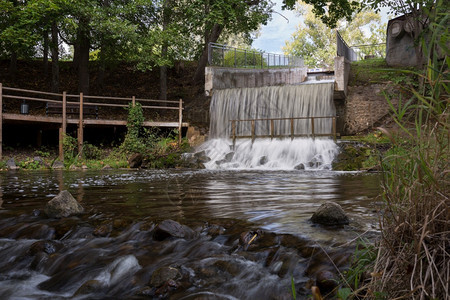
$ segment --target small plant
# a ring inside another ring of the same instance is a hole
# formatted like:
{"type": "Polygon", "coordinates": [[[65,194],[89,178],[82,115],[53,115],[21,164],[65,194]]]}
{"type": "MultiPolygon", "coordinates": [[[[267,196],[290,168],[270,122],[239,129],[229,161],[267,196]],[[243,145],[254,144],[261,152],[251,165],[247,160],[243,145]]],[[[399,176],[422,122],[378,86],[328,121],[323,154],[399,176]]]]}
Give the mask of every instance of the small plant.
{"type": "Polygon", "coordinates": [[[83,144],[83,148],[82,152],[83,158],[88,159],[100,159],[103,153],[102,152],[100,148],[94,145],[93,145],[86,142],[83,144]]]}
{"type": "Polygon", "coordinates": [[[43,157],[46,158],[50,157],[50,152],[42,150],[37,150],[33,153],[37,156],[43,157]]]}
{"type": "Polygon", "coordinates": [[[19,167],[23,169],[28,169],[35,170],[40,168],[40,162],[30,158],[27,159],[23,161],[20,161],[18,164],[19,167]]]}

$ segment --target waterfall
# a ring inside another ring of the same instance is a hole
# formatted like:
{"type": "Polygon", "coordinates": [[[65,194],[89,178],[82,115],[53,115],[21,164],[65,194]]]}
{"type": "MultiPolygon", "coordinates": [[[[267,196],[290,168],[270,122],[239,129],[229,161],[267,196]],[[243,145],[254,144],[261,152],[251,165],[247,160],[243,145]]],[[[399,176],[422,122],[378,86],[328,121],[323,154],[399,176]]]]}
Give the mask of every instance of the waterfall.
{"type": "Polygon", "coordinates": [[[329,138],[314,138],[308,137],[314,129],[314,134],[330,134],[332,130],[332,118],[300,119],[304,117],[325,117],[335,116],[335,109],[333,101],[334,82],[321,83],[280,86],[273,86],[254,88],[227,89],[215,91],[211,100],[210,113],[210,139],[201,147],[212,160],[204,165],[209,169],[220,168],[302,169],[330,169],[332,160],[337,151],[335,143],[329,138]],[[236,139],[233,146],[232,134],[239,136],[257,136],[266,138],[248,139],[236,139]],[[281,136],[287,138],[268,138],[272,133],[274,137],[281,136]],[[231,120],[249,120],[236,122],[232,124],[231,120]],[[297,137],[293,139],[289,138],[293,133],[297,137]],[[292,120],[288,118],[301,118],[292,120]]]}

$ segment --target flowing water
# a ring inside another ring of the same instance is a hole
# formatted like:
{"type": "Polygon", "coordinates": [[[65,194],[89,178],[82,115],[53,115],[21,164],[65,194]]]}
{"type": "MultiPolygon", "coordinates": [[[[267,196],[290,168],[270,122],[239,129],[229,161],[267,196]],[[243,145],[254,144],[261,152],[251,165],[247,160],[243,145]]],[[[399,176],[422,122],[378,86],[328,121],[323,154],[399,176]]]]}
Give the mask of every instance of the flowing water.
{"type": "Polygon", "coordinates": [[[341,268],[346,266],[352,249],[347,243],[363,233],[376,236],[378,176],[326,171],[265,171],[252,170],[226,171],[194,170],[156,170],[140,171],[118,171],[72,172],[68,171],[0,172],[0,299],[143,299],[163,297],[174,299],[289,299],[292,275],[301,299],[308,294],[308,281],[321,270],[334,270],[328,256],[341,268]],[[46,203],[63,189],[68,189],[85,208],[85,214],[61,219],[49,219],[43,211],[46,203]],[[313,225],[309,220],[310,216],[323,202],[329,200],[339,203],[352,219],[350,225],[339,228],[327,228],[313,225]],[[193,229],[195,234],[188,238],[171,238],[161,241],[154,238],[155,226],[164,219],[172,219],[193,229]],[[177,269],[177,277],[160,286],[153,279],[161,268],[177,269]],[[257,237],[250,246],[244,246],[243,237],[257,233],[257,237]]]}

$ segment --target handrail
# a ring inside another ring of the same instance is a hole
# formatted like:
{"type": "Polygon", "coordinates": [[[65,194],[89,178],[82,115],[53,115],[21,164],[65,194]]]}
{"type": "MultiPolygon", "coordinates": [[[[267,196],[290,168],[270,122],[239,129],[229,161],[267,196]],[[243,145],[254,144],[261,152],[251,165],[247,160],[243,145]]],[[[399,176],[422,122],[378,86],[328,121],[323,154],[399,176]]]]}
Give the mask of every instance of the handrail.
{"type": "Polygon", "coordinates": [[[208,45],[208,64],[211,66],[215,66],[239,68],[262,69],[281,67],[287,68],[296,67],[303,67],[304,63],[303,58],[299,57],[274,53],[269,53],[251,49],[245,49],[233,47],[226,45],[210,42],[208,45]]]}
{"type": "Polygon", "coordinates": [[[277,138],[290,137],[292,141],[296,137],[301,137],[310,136],[313,138],[320,136],[332,136],[335,141],[338,134],[336,131],[336,120],[337,116],[310,116],[308,117],[299,117],[277,118],[244,119],[238,120],[229,120],[231,123],[231,134],[230,138],[232,138],[234,147],[237,138],[251,138],[252,142],[257,138],[277,138]],[[329,133],[316,133],[314,121],[316,119],[332,119],[332,131],[329,133]],[[295,134],[294,120],[304,120],[307,119],[311,120],[311,134],[295,134]],[[274,121],[278,121],[280,120],[285,121],[290,120],[290,134],[275,134],[275,126],[274,121]],[[251,122],[251,135],[238,135],[236,132],[237,124],[240,122],[251,122]],[[270,133],[261,135],[256,134],[256,121],[270,121],[270,125],[269,129],[270,133]]]}
{"type": "Polygon", "coordinates": [[[377,43],[379,44],[359,45],[351,46],[350,48],[356,53],[358,62],[360,60],[361,60],[365,59],[369,57],[372,58],[376,57],[383,58],[386,56],[386,43],[377,43]]]}
{"type": "MultiPolygon", "coordinates": [[[[2,135],[3,109],[4,99],[9,99],[29,101],[37,101],[47,103],[54,103],[61,104],[61,112],[62,116],[61,120],[60,137],[60,157],[62,160],[62,136],[66,133],[67,117],[67,105],[79,105],[79,123],[78,136],[79,152],[82,148],[84,119],[83,107],[90,106],[117,107],[124,108],[129,107],[130,102],[134,106],[136,101],[146,103],[160,103],[164,106],[146,105],[142,105],[142,109],[178,110],[178,133],[179,137],[178,142],[181,143],[182,135],[182,122],[183,102],[181,98],[177,101],[168,100],[138,99],[134,96],[130,97],[93,96],[85,95],[82,93],[76,95],[64,93],[56,93],[46,92],[24,89],[5,87],[0,82],[0,159],[2,155],[2,135]],[[114,100],[125,101],[129,104],[108,103],[95,101],[95,100],[114,100]],[[35,95],[44,95],[50,97],[30,97],[35,95]],[[79,101],[67,101],[67,98],[74,99],[79,101]],[[94,101],[85,102],[84,99],[90,99],[94,101]],[[169,104],[177,104],[172,106],[169,104]]],[[[21,116],[19,120],[30,120],[25,116],[21,116]]]]}
{"type": "Polygon", "coordinates": [[[337,52],[337,56],[343,56],[350,61],[356,61],[357,59],[357,55],[354,50],[350,48],[337,30],[336,31],[336,42],[337,48],[336,46],[337,52]]]}

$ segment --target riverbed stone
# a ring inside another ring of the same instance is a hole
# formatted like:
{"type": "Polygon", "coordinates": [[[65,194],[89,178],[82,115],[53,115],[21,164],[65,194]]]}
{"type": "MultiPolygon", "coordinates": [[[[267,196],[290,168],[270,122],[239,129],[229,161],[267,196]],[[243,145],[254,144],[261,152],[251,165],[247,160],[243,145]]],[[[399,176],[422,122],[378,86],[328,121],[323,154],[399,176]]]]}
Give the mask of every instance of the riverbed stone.
{"type": "Polygon", "coordinates": [[[153,233],[153,238],[156,240],[161,241],[168,238],[172,237],[179,238],[184,238],[189,239],[195,237],[195,232],[190,228],[175,221],[171,220],[165,220],[157,225],[153,233]]]}
{"type": "Polygon", "coordinates": [[[45,210],[46,214],[51,218],[59,218],[66,217],[77,214],[80,214],[84,212],[84,209],[72,195],[66,190],[64,190],[51,200],[47,204],[45,210]]]}
{"type": "Polygon", "coordinates": [[[171,267],[161,267],[153,272],[150,283],[150,285],[157,288],[171,281],[175,281],[181,279],[181,274],[177,268],[171,267]]]}
{"type": "Polygon", "coordinates": [[[6,165],[9,171],[10,170],[16,170],[20,168],[16,165],[14,158],[11,158],[7,160],[6,165]]]}
{"type": "Polygon", "coordinates": [[[294,167],[295,170],[305,170],[305,165],[302,163],[299,164],[294,167]]]}
{"type": "Polygon", "coordinates": [[[103,283],[98,280],[88,280],[75,292],[74,296],[84,295],[97,292],[103,288],[103,283]]]}
{"type": "Polygon", "coordinates": [[[128,159],[128,163],[130,168],[138,168],[142,165],[143,161],[143,155],[139,153],[135,153],[128,159]]]}
{"type": "Polygon", "coordinates": [[[52,165],[52,168],[55,169],[64,169],[64,163],[58,160],[55,160],[52,165]]]}
{"type": "Polygon", "coordinates": [[[323,225],[344,225],[349,224],[349,219],[340,205],[336,203],[328,201],[322,204],[319,208],[313,215],[311,218],[311,222],[323,225]]]}
{"type": "Polygon", "coordinates": [[[268,163],[268,161],[269,161],[267,156],[262,156],[259,160],[259,165],[264,165],[268,163]]]}
{"type": "Polygon", "coordinates": [[[318,272],[316,276],[316,284],[319,288],[322,293],[326,294],[330,292],[337,287],[338,282],[334,273],[331,272],[326,270],[325,270],[318,272]]]}

